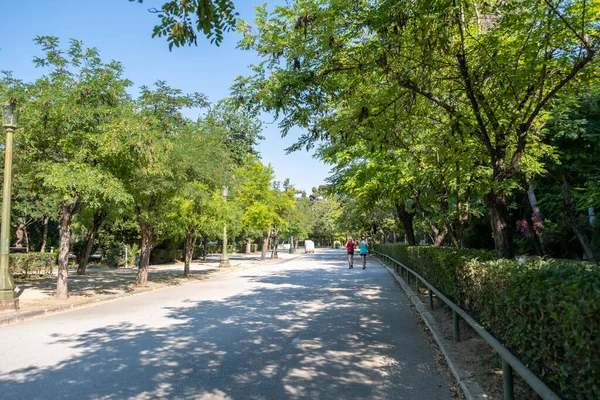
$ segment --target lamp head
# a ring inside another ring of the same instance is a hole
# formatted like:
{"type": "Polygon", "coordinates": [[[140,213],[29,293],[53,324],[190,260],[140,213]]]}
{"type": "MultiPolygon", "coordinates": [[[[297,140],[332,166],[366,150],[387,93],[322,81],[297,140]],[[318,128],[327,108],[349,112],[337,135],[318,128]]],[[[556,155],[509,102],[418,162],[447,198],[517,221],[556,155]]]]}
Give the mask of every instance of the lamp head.
{"type": "Polygon", "coordinates": [[[2,123],[5,128],[11,128],[15,129],[18,127],[19,119],[19,113],[15,104],[13,103],[8,103],[3,105],[2,106],[2,123]]]}

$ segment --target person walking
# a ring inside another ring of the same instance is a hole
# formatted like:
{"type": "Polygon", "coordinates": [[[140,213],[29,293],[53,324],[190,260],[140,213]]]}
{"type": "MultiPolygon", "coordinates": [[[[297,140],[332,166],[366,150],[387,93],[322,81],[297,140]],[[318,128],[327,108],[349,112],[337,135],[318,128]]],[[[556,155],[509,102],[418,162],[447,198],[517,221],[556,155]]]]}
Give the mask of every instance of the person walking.
{"type": "Polygon", "coordinates": [[[362,262],[363,270],[366,269],[366,260],[368,252],[367,246],[366,242],[365,237],[361,237],[360,248],[360,250],[359,250],[362,262]]]}
{"type": "Polygon", "coordinates": [[[353,263],[354,247],[355,245],[353,241],[352,237],[350,237],[347,242],[346,245],[348,256],[349,269],[352,269],[353,267],[353,263]]]}

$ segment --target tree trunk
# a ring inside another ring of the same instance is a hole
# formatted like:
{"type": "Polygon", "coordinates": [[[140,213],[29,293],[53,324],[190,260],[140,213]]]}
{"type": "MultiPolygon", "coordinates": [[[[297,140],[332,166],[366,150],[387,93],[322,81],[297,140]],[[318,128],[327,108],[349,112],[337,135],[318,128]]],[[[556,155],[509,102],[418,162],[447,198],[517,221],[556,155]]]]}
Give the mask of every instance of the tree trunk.
{"type": "Polygon", "coordinates": [[[25,242],[26,252],[29,253],[29,241],[27,229],[27,225],[25,225],[24,228],[24,236],[25,242]]]}
{"type": "Polygon", "coordinates": [[[277,251],[278,241],[278,231],[274,229],[274,233],[272,239],[272,246],[271,259],[279,258],[278,257],[277,251]]]}
{"type": "Polygon", "coordinates": [[[415,215],[414,205],[411,209],[411,212],[407,212],[404,205],[397,202],[396,201],[395,206],[398,217],[401,222],[404,229],[407,243],[412,246],[416,246],[416,241],[413,224],[413,220],[415,215]]]}
{"type": "Polygon", "coordinates": [[[514,259],[513,235],[512,228],[510,224],[510,216],[508,206],[508,200],[505,194],[501,192],[496,192],[490,191],[485,197],[485,201],[490,211],[491,226],[495,245],[495,249],[498,255],[507,259],[514,259]]]}
{"type": "Polygon", "coordinates": [[[445,230],[443,231],[436,230],[434,233],[433,238],[433,245],[437,247],[440,247],[443,243],[447,233],[445,230]]]}
{"type": "Polygon", "coordinates": [[[77,271],[77,275],[85,275],[87,266],[93,249],[94,242],[102,225],[108,214],[108,210],[102,209],[97,211],[96,211],[93,217],[93,221],[92,226],[88,232],[85,239],[86,243],[84,252],[81,257],[77,271]]]}
{"type": "Polygon", "coordinates": [[[590,246],[588,237],[577,220],[573,206],[570,191],[563,166],[559,166],[558,168],[560,179],[560,188],[563,196],[562,207],[564,212],[567,217],[567,220],[571,228],[574,232],[583,249],[585,255],[589,261],[595,262],[595,258],[592,250],[590,246]]]}
{"type": "Polygon", "coordinates": [[[193,230],[190,230],[186,233],[186,237],[184,247],[184,275],[188,278],[190,275],[190,267],[193,256],[194,250],[196,243],[197,236],[193,230]]]}
{"type": "Polygon", "coordinates": [[[261,251],[261,260],[265,260],[266,258],[266,254],[268,249],[268,245],[269,241],[270,231],[266,233],[263,238],[263,245],[261,251]]]}
{"type": "Polygon", "coordinates": [[[43,218],[43,223],[44,227],[43,234],[42,243],[41,245],[40,252],[44,253],[45,251],[46,246],[47,242],[48,232],[49,216],[45,215],[43,218]]]}
{"type": "Polygon", "coordinates": [[[20,224],[19,224],[16,230],[15,235],[16,239],[14,247],[23,247],[24,228],[25,225],[22,223],[20,224]]]}
{"type": "Polygon", "coordinates": [[[204,235],[203,238],[203,261],[205,261],[207,260],[208,250],[209,249],[208,246],[209,246],[208,241],[208,235],[204,235]]]}
{"type": "Polygon", "coordinates": [[[540,221],[541,223],[542,219],[542,216],[538,206],[537,205],[537,199],[535,194],[532,180],[528,180],[528,186],[527,195],[529,202],[534,214],[537,214],[540,221]]]}
{"type": "Polygon", "coordinates": [[[138,270],[135,283],[135,286],[146,286],[148,279],[148,270],[150,254],[152,247],[153,234],[153,230],[148,224],[142,223],[140,225],[141,233],[140,254],[140,258],[138,270]]]}
{"type": "Polygon", "coordinates": [[[543,257],[544,254],[540,239],[535,229],[533,218],[533,204],[531,204],[531,198],[528,194],[525,199],[525,215],[528,228],[529,234],[534,246],[536,253],[539,257],[543,257]]]}
{"type": "Polygon", "coordinates": [[[61,206],[61,213],[59,221],[59,246],[58,269],[57,284],[56,297],[60,300],[64,300],[68,298],[68,269],[70,245],[70,226],[73,217],[79,210],[78,198],[76,198],[70,203],[63,203],[61,206]]]}
{"type": "Polygon", "coordinates": [[[245,255],[250,255],[252,251],[252,238],[250,235],[247,239],[245,255]]]}

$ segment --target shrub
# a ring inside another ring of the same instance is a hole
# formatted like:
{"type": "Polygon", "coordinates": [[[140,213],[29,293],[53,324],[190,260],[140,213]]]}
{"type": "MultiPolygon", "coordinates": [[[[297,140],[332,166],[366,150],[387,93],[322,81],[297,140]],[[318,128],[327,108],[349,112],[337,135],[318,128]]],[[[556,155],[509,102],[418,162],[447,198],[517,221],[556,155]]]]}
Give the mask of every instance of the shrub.
{"type": "Polygon", "coordinates": [[[476,313],[481,323],[518,355],[539,376],[565,399],[600,398],[600,334],[600,285],[600,270],[589,265],[565,262],[554,262],[538,261],[521,264],[511,259],[483,263],[472,261],[465,264],[460,280],[465,294],[466,305],[476,313]]]}
{"type": "Polygon", "coordinates": [[[15,277],[26,278],[31,275],[50,275],[53,273],[53,269],[57,264],[58,253],[35,253],[31,252],[29,253],[24,253],[10,254],[9,259],[9,267],[11,274],[15,277]]]}
{"type": "Polygon", "coordinates": [[[550,262],[541,260],[523,263],[514,260],[494,259],[493,254],[470,250],[459,250],[443,248],[378,245],[374,250],[390,255],[418,272],[437,288],[445,293],[470,313],[512,351],[550,387],[566,399],[600,398],[600,334],[600,277],[600,270],[592,265],[572,262],[550,262]]]}
{"type": "Polygon", "coordinates": [[[183,259],[183,249],[153,249],[150,254],[150,263],[151,265],[171,263],[175,262],[183,259]]]}
{"type": "Polygon", "coordinates": [[[456,303],[461,304],[462,300],[461,289],[458,283],[458,278],[457,271],[466,261],[475,259],[480,260],[491,260],[497,258],[495,252],[489,250],[473,249],[457,249],[444,247],[424,246],[409,246],[405,244],[380,244],[375,246],[375,250],[388,255],[403,263],[410,268],[416,271],[435,287],[456,303]]]}
{"type": "Polygon", "coordinates": [[[133,253],[131,248],[129,245],[125,245],[107,250],[105,256],[105,262],[107,266],[114,267],[121,267],[126,266],[127,263],[132,264],[135,259],[135,253],[133,253]]]}
{"type": "MultiPolygon", "coordinates": [[[[222,244],[212,244],[208,246],[208,254],[222,254],[222,244]]],[[[204,249],[204,246],[201,244],[195,247],[193,258],[197,259],[202,257],[204,249]]],[[[236,243],[236,249],[235,253],[243,254],[246,250],[246,243],[236,243]]],[[[251,252],[255,252],[258,251],[258,245],[253,243],[251,246],[251,252]]],[[[228,253],[231,254],[232,252],[232,246],[228,244],[228,253]]]]}
{"type": "MultiPolygon", "coordinates": [[[[213,245],[209,245],[208,248],[208,253],[211,254],[218,254],[222,253],[223,248],[222,244],[215,244],[213,245]]],[[[245,252],[245,246],[241,249],[238,245],[236,248],[236,252],[245,252]]],[[[232,245],[228,245],[227,247],[227,251],[228,253],[232,253],[232,245]]]]}

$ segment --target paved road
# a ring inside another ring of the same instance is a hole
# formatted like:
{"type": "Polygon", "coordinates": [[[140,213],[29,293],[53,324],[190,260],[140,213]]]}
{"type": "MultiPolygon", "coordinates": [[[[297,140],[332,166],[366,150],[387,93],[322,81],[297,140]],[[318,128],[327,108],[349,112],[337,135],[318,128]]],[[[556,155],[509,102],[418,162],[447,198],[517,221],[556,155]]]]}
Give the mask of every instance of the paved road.
{"type": "Polygon", "coordinates": [[[349,271],[340,250],[302,256],[280,265],[257,267],[212,280],[159,291],[0,328],[0,394],[5,399],[393,399],[450,399],[451,395],[444,373],[437,371],[434,351],[419,327],[406,299],[387,272],[373,261],[365,271],[358,268],[349,271]]]}

